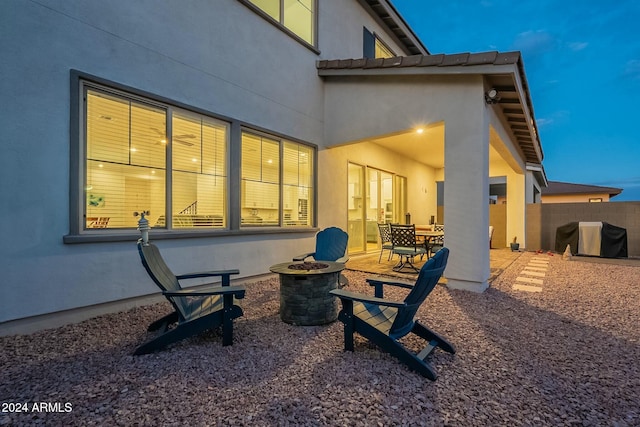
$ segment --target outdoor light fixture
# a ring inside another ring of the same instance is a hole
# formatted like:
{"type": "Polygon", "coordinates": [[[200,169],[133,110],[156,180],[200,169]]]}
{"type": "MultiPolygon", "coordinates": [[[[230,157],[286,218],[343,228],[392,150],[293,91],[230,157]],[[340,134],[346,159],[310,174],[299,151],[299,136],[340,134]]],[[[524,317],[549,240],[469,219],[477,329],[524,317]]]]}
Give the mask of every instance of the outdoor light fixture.
{"type": "Polygon", "coordinates": [[[499,102],[500,98],[498,91],[494,88],[489,89],[485,94],[485,100],[487,104],[495,104],[499,102]]]}

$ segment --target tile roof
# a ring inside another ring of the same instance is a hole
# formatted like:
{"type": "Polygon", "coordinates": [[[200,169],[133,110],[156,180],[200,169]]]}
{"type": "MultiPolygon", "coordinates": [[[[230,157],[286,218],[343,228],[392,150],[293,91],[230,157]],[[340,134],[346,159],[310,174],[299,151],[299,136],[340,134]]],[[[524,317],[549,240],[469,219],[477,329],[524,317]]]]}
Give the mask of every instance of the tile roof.
{"type": "Polygon", "coordinates": [[[545,195],[572,194],[599,193],[609,194],[610,198],[619,194],[624,190],[619,188],[590,185],[553,181],[549,181],[547,187],[542,189],[542,194],[545,195]]]}
{"type": "Polygon", "coordinates": [[[436,67],[459,66],[467,66],[488,64],[493,65],[517,64],[520,58],[520,52],[510,52],[502,53],[495,51],[490,52],[449,54],[419,55],[415,55],[402,57],[382,58],[369,58],[351,59],[319,60],[316,65],[319,70],[338,69],[362,69],[406,67],[436,67]]]}

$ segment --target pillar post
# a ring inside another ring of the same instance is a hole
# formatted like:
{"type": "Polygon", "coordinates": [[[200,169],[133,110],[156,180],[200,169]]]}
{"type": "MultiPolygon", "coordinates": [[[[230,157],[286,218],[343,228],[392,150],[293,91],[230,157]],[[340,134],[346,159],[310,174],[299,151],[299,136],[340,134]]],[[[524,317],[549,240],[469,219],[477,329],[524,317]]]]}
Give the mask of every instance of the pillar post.
{"type": "Polygon", "coordinates": [[[490,273],[489,244],[489,117],[481,92],[477,102],[460,102],[445,123],[445,180],[444,189],[445,244],[450,250],[448,265],[445,272],[449,288],[481,292],[487,288],[490,273]]]}

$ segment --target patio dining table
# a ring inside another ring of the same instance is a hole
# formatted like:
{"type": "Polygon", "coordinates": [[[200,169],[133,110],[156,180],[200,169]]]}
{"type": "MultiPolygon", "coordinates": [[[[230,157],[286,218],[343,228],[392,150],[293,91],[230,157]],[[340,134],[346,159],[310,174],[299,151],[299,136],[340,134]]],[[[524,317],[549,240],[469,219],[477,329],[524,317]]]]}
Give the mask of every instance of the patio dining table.
{"type": "Polygon", "coordinates": [[[424,240],[428,242],[429,241],[435,237],[439,237],[444,236],[444,232],[443,231],[439,231],[425,230],[416,229],[416,237],[420,237],[424,238],[424,240]]]}

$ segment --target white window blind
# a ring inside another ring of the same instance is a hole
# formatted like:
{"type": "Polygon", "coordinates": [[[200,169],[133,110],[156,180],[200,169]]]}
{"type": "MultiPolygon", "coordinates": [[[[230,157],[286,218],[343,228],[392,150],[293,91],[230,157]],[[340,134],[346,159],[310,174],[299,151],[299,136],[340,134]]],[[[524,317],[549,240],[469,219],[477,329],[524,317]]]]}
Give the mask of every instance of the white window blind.
{"type": "Polygon", "coordinates": [[[173,219],[171,226],[177,228],[208,227],[227,227],[228,145],[229,124],[195,113],[147,104],[136,98],[86,87],[86,170],[84,186],[85,198],[85,228],[136,228],[138,219],[133,212],[150,211],[148,218],[151,226],[167,227],[166,185],[170,185],[173,204],[171,215],[173,219]],[[172,171],[167,175],[167,153],[171,153],[172,171]],[[170,138],[166,135],[168,119],[171,123],[172,134],[170,138]]]}
{"type": "Polygon", "coordinates": [[[311,147],[288,141],[278,140],[255,134],[244,132],[242,138],[242,188],[241,192],[242,222],[243,226],[271,225],[296,226],[309,226],[313,223],[310,209],[313,193],[313,173],[314,151],[311,147]],[[279,182],[282,175],[282,186],[279,182]]]}
{"type": "Polygon", "coordinates": [[[166,112],[162,109],[95,91],[89,90],[86,95],[87,103],[86,131],[87,147],[85,192],[87,228],[124,228],[137,226],[137,221],[132,212],[144,210],[155,210],[157,214],[163,211],[165,196],[165,168],[166,150],[160,139],[165,125],[166,112]]]}

